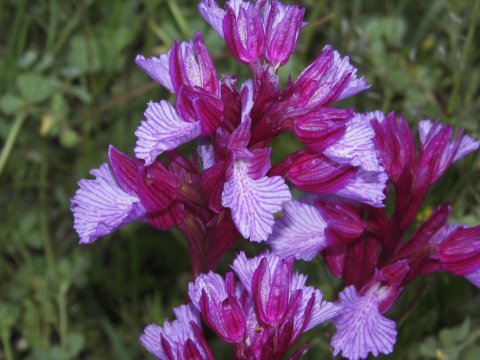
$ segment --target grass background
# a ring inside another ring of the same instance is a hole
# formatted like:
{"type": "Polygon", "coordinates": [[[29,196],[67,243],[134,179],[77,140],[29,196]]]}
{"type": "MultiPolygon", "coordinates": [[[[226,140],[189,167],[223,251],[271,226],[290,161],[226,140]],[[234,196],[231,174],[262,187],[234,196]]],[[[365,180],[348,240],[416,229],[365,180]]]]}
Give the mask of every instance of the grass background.
{"type": "MultiPolygon", "coordinates": [[[[142,224],[132,224],[90,246],[78,246],[68,202],[76,188],[76,182],[105,160],[108,143],[133,155],[134,133],[148,101],[169,98],[167,92],[155,84],[134,65],[135,54],[151,55],[166,52],[175,38],[191,39],[195,31],[201,31],[217,65],[219,74],[238,72],[242,78],[249,74],[232,60],[219,38],[207,25],[196,10],[196,2],[167,0],[104,1],[82,0],[0,0],[0,326],[0,359],[134,359],[148,357],[136,340],[146,324],[171,317],[171,308],[183,302],[190,275],[185,241],[179,232],[159,233],[142,224]]],[[[383,110],[400,112],[413,124],[424,118],[440,118],[479,137],[480,87],[480,0],[325,1],[303,0],[309,25],[302,30],[297,52],[281,73],[284,80],[291,73],[294,78],[329,43],[347,55],[372,85],[370,90],[340,105],[355,107],[358,111],[383,110]]],[[[463,279],[442,275],[419,279],[409,286],[389,315],[401,324],[394,359],[477,359],[480,352],[480,293],[463,279]]],[[[431,192],[418,220],[425,218],[435,205],[448,201],[453,205],[453,220],[472,225],[480,223],[480,161],[477,153],[455,165],[431,192]]],[[[340,285],[326,273],[321,261],[297,266],[310,274],[310,283],[319,286],[331,300],[340,285]]],[[[306,359],[331,358],[328,342],[333,329],[325,325],[304,336],[313,345],[306,359]]],[[[295,145],[290,140],[275,143],[274,156],[278,160],[295,145]]],[[[259,248],[242,241],[236,248],[258,253],[259,248]]],[[[214,350],[228,358],[228,351],[212,338],[214,350]]],[[[226,270],[227,258],[221,268],[226,270]]]]}

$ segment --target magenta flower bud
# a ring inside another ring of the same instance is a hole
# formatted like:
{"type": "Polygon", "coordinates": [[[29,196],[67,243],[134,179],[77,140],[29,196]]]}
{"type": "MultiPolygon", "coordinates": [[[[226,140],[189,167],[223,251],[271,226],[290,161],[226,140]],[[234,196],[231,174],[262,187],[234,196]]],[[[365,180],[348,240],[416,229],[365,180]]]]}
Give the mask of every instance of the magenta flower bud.
{"type": "Polygon", "coordinates": [[[226,3],[227,12],[223,20],[223,30],[225,42],[235,58],[241,63],[248,64],[259,60],[263,54],[265,38],[264,31],[263,22],[259,12],[259,8],[251,2],[236,1],[231,4],[226,3]]]}
{"type": "Polygon", "coordinates": [[[265,43],[265,58],[272,66],[276,67],[285,65],[288,61],[290,56],[295,50],[296,45],[300,30],[303,24],[303,18],[305,10],[298,7],[298,5],[286,5],[274,0],[269,5],[268,1],[264,9],[265,13],[264,17],[265,21],[266,36],[265,43]]]}
{"type": "Polygon", "coordinates": [[[289,257],[279,261],[274,268],[269,268],[266,258],[262,258],[258,267],[253,274],[252,285],[252,294],[254,299],[255,309],[260,320],[263,324],[270,325],[274,325],[280,322],[286,314],[287,308],[289,304],[289,290],[292,273],[293,257],[289,257]]]}

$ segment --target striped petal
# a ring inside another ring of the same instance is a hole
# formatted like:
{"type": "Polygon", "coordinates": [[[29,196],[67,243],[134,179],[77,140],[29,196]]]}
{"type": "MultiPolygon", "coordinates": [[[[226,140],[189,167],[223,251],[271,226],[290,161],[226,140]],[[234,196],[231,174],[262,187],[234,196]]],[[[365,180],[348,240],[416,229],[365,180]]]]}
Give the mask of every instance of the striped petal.
{"type": "Polygon", "coordinates": [[[343,356],[351,360],[366,359],[369,353],[375,356],[392,353],[396,338],[395,322],[386,318],[379,313],[378,306],[378,300],[374,294],[363,296],[359,296],[354,286],[349,286],[340,293],[340,301],[342,309],[339,316],[332,321],[336,324],[337,331],[331,340],[331,344],[334,349],[333,355],[335,356],[341,352],[343,356]]]}
{"type": "Polygon", "coordinates": [[[273,229],[272,235],[269,237],[268,242],[275,254],[281,257],[292,255],[299,259],[310,261],[326,246],[326,241],[324,233],[326,223],[319,211],[310,199],[306,198],[299,200],[289,201],[284,208],[283,217],[277,220],[273,229]]]}
{"type": "Polygon", "coordinates": [[[119,186],[109,165],[105,163],[100,168],[92,170],[91,174],[97,177],[94,179],[83,179],[78,182],[79,187],[71,201],[71,207],[74,218],[74,227],[80,237],[80,243],[91,243],[100,237],[104,236],[116,230],[122,226],[139,219],[145,215],[146,211],[137,196],[127,193],[119,186]]]}
{"type": "Polygon", "coordinates": [[[153,79],[160,84],[173,93],[174,89],[172,83],[169,70],[169,63],[170,51],[157,57],[146,58],[142,55],[138,55],[135,60],[136,64],[140,67],[140,69],[149,75],[153,79]]]}
{"type": "Polygon", "coordinates": [[[181,119],[171,104],[164,100],[158,103],[150,102],[145,113],[146,120],[142,121],[135,133],[137,140],[135,148],[135,153],[138,158],[145,160],[146,165],[151,164],[157,156],[167,150],[171,150],[200,136],[201,131],[199,122],[186,122],[181,119]]]}
{"type": "Polygon", "coordinates": [[[331,159],[341,163],[359,167],[366,171],[379,171],[383,170],[379,163],[377,152],[373,140],[375,134],[370,124],[369,118],[361,114],[356,114],[346,125],[346,130],[343,136],[333,145],[326,149],[324,154],[331,159]]]}
{"type": "Polygon", "coordinates": [[[223,19],[226,13],[227,12],[219,7],[215,0],[202,0],[198,7],[200,12],[203,17],[212,28],[223,38],[224,36],[222,22],[223,24],[223,19]]]}
{"type": "Polygon", "coordinates": [[[242,160],[238,160],[233,163],[230,176],[224,186],[222,197],[222,205],[231,209],[234,222],[240,232],[245,238],[255,242],[265,241],[272,230],[274,223],[273,214],[281,210],[283,203],[291,199],[291,195],[288,187],[280,176],[268,177],[264,176],[254,180],[248,175],[249,167],[247,161],[242,160]]]}

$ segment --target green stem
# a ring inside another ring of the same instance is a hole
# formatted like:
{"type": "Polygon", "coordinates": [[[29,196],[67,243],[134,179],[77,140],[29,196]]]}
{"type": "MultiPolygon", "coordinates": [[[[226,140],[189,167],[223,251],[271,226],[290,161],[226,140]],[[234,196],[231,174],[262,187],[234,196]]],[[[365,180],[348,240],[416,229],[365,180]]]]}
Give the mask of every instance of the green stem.
{"type": "Polygon", "coordinates": [[[13,356],[10,341],[10,332],[8,327],[3,327],[2,325],[1,329],[1,333],[2,343],[5,355],[5,359],[8,360],[13,360],[13,356]]]}
{"type": "Polygon", "coordinates": [[[60,287],[57,300],[59,309],[59,331],[61,343],[65,345],[67,337],[68,331],[68,325],[67,302],[67,297],[68,293],[69,285],[68,283],[63,283],[60,287]]]}
{"type": "Polygon", "coordinates": [[[47,194],[48,178],[48,147],[46,139],[42,139],[41,148],[41,153],[42,155],[40,169],[40,184],[39,200],[40,208],[39,206],[40,213],[39,213],[41,237],[42,237],[47,265],[50,274],[55,282],[57,279],[57,271],[55,257],[49,232],[48,217],[48,198],[47,194]]]}
{"type": "Polygon", "coordinates": [[[475,3],[467,35],[467,37],[462,57],[461,63],[458,67],[454,77],[454,85],[449,101],[447,110],[448,114],[452,114],[456,109],[459,97],[459,93],[462,82],[462,76],[466,66],[470,52],[474,42],[474,37],[476,26],[476,20],[479,15],[480,11],[480,0],[476,0],[475,3]]]}
{"type": "Polygon", "coordinates": [[[1,175],[10,155],[17,138],[19,134],[23,124],[26,118],[26,113],[22,112],[17,114],[13,125],[9,133],[5,144],[0,155],[0,177],[1,175]]]}

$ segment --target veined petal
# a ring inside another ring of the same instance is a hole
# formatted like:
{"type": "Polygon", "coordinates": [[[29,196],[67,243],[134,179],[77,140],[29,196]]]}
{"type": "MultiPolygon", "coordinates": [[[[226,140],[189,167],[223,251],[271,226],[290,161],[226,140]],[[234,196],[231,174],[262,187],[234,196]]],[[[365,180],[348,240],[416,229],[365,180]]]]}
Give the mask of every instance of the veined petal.
{"type": "Polygon", "coordinates": [[[274,222],[273,214],[280,211],[283,203],[291,199],[291,195],[288,187],[280,176],[268,177],[262,177],[255,180],[248,175],[248,162],[241,160],[237,160],[232,166],[231,175],[225,184],[222,196],[222,205],[231,209],[232,213],[232,217],[238,229],[243,236],[251,241],[258,242],[265,241],[272,230],[274,222]]]}
{"type": "Polygon", "coordinates": [[[132,195],[138,195],[137,190],[137,176],[139,168],[143,166],[143,162],[140,159],[132,158],[121,152],[111,145],[109,145],[108,155],[110,166],[118,183],[123,190],[128,193],[132,195]]]}
{"type": "Polygon", "coordinates": [[[340,294],[341,311],[339,316],[333,320],[338,330],[331,340],[331,344],[334,349],[334,356],[341,352],[343,356],[351,360],[364,359],[371,353],[375,356],[392,353],[396,339],[395,322],[386,318],[380,314],[375,295],[359,296],[354,286],[349,286],[343,290],[340,294]]]}
{"type": "Polygon", "coordinates": [[[170,51],[157,57],[146,58],[141,55],[137,55],[135,62],[139,66],[141,70],[148,74],[150,77],[163,86],[168,90],[173,93],[174,89],[172,83],[169,70],[169,61],[170,51]]]}
{"type": "Polygon", "coordinates": [[[137,139],[135,149],[135,153],[138,158],[145,160],[146,165],[151,164],[155,159],[159,155],[165,151],[174,149],[178,146],[197,138],[201,133],[200,122],[186,122],[181,119],[171,104],[163,100],[158,103],[150,102],[145,113],[146,120],[142,121],[140,125],[135,132],[137,139]]]}
{"type": "Polygon", "coordinates": [[[272,247],[274,253],[281,257],[292,255],[299,259],[310,261],[326,246],[326,241],[324,233],[326,223],[321,214],[311,199],[305,198],[300,200],[294,200],[290,201],[285,205],[282,218],[276,220],[272,233],[268,240],[269,245],[272,247]]]}
{"type": "Polygon", "coordinates": [[[382,171],[383,169],[379,163],[378,155],[373,140],[375,134],[368,118],[361,114],[356,114],[346,125],[346,130],[343,136],[336,142],[325,150],[324,154],[333,160],[341,163],[359,167],[366,171],[382,171]]]}
{"type": "Polygon", "coordinates": [[[131,222],[138,220],[144,216],[146,212],[138,197],[127,193],[119,186],[109,165],[105,163],[98,169],[91,170],[92,175],[96,176],[96,179],[83,179],[78,182],[79,187],[71,201],[71,207],[74,218],[74,227],[80,237],[80,243],[91,243],[100,237],[104,236],[131,222]]]}
{"type": "Polygon", "coordinates": [[[376,207],[384,207],[385,196],[384,191],[388,177],[384,172],[368,172],[363,170],[359,170],[356,175],[351,178],[344,187],[335,193],[337,195],[347,199],[357,201],[376,207]]]}
{"type": "Polygon", "coordinates": [[[224,16],[226,15],[226,11],[219,7],[215,0],[202,0],[198,7],[199,11],[203,17],[207,22],[220,36],[220,37],[224,38],[223,28],[222,24],[224,16]]]}
{"type": "Polygon", "coordinates": [[[309,286],[303,288],[303,295],[304,299],[302,303],[297,312],[297,317],[305,311],[307,301],[313,293],[315,295],[315,299],[310,320],[308,322],[305,327],[304,332],[305,332],[321,324],[322,323],[330,320],[337,316],[341,310],[341,307],[337,304],[332,302],[328,302],[323,299],[323,295],[320,290],[314,288],[309,286]]]}

